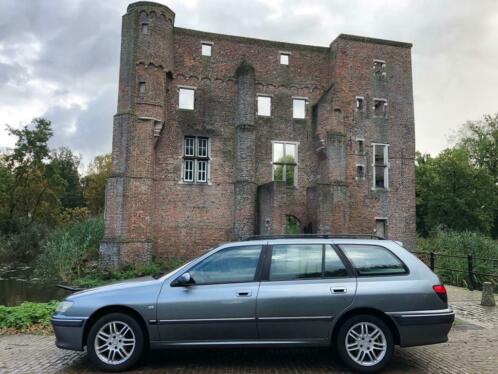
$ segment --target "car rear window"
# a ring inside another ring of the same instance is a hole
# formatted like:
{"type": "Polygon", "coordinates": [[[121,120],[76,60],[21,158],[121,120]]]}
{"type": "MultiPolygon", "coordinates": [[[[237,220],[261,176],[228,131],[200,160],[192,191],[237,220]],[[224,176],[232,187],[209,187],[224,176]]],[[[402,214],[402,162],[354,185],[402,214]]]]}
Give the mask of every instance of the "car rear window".
{"type": "Polygon", "coordinates": [[[365,276],[372,275],[399,275],[408,273],[407,268],[402,261],[389,250],[384,247],[373,245],[347,244],[345,245],[339,245],[341,249],[351,262],[357,271],[359,275],[365,276]]]}

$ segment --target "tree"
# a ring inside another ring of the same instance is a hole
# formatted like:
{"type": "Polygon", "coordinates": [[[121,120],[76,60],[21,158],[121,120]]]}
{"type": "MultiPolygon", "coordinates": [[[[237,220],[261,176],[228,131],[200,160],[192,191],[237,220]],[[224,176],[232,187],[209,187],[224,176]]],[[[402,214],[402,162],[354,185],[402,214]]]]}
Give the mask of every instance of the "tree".
{"type": "Polygon", "coordinates": [[[105,188],[107,180],[111,173],[112,162],[112,158],[110,154],[100,155],[95,157],[93,161],[89,166],[88,172],[83,181],[84,187],[84,195],[87,206],[93,214],[97,214],[103,212],[105,203],[105,188]]]}
{"type": "Polygon", "coordinates": [[[468,151],[461,147],[445,150],[433,159],[430,155],[422,155],[418,153],[416,159],[416,179],[417,229],[421,235],[426,235],[434,229],[443,227],[460,231],[468,230],[481,232],[489,234],[493,226],[493,218],[496,207],[496,201],[495,196],[496,188],[493,176],[486,169],[476,168],[468,151]]]}
{"type": "Polygon", "coordinates": [[[63,183],[64,191],[61,197],[61,203],[63,208],[73,208],[82,207],[86,204],[83,195],[83,190],[78,169],[80,162],[80,157],[76,155],[75,156],[69,148],[63,147],[52,152],[49,167],[51,173],[58,174],[63,183]]]}
{"type": "Polygon", "coordinates": [[[49,171],[46,166],[50,160],[50,153],[48,145],[48,141],[52,135],[51,123],[43,118],[33,119],[31,124],[19,129],[8,127],[9,133],[17,138],[13,152],[4,157],[4,173],[8,174],[8,177],[1,177],[4,182],[8,183],[7,202],[1,215],[4,220],[0,223],[3,233],[15,232],[21,230],[23,226],[28,226],[37,221],[48,223],[53,222],[53,217],[60,205],[60,196],[63,190],[61,186],[61,180],[58,174],[49,171]]]}
{"type": "Polygon", "coordinates": [[[498,238],[498,112],[494,116],[490,115],[485,115],[483,119],[478,121],[468,122],[464,125],[460,134],[459,145],[467,150],[474,165],[478,168],[487,170],[494,179],[496,186],[494,194],[495,200],[495,207],[493,221],[493,236],[498,238]]]}

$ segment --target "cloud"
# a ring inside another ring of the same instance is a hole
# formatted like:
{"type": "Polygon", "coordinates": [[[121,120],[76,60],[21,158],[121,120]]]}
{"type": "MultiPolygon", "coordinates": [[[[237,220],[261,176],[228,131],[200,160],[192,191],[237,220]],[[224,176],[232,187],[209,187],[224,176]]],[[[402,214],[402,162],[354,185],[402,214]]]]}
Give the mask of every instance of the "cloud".
{"type": "MultiPolygon", "coordinates": [[[[498,3],[492,0],[431,1],[385,0],[370,1],[290,0],[255,1],[215,0],[163,0],[176,14],[176,26],[215,32],[307,44],[327,46],[340,32],[412,42],[417,145],[420,151],[436,153],[449,144],[447,139],[461,124],[470,119],[478,119],[485,113],[497,113],[496,92],[498,85],[498,47],[498,3]]],[[[108,1],[72,0],[31,1],[3,0],[0,15],[0,146],[12,146],[14,141],[3,132],[5,122],[17,127],[40,115],[52,120],[55,133],[52,146],[69,146],[82,154],[86,163],[97,154],[111,151],[112,116],[116,110],[121,23],[121,16],[125,13],[128,2],[123,0],[108,1]]]]}

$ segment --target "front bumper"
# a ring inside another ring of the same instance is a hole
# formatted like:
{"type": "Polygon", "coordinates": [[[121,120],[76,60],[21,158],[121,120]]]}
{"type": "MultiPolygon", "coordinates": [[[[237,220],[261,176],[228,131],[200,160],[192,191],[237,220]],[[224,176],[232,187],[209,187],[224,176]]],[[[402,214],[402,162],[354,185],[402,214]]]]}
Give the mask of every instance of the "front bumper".
{"type": "Polygon", "coordinates": [[[388,313],[396,323],[398,327],[400,338],[400,346],[404,347],[442,343],[448,341],[448,334],[451,328],[455,318],[454,311],[450,308],[438,310],[412,311],[388,313]]]}
{"type": "Polygon", "coordinates": [[[54,315],[51,320],[56,339],[56,345],[58,348],[65,349],[82,351],[84,346],[83,341],[84,326],[87,319],[86,317],[69,317],[58,315],[54,315]]]}

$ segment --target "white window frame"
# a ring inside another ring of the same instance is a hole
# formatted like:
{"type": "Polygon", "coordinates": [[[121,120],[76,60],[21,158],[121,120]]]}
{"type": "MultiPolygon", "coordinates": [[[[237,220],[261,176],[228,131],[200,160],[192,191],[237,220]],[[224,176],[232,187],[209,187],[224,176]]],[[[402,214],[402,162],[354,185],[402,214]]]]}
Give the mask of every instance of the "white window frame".
{"type": "Polygon", "coordinates": [[[272,96],[270,95],[261,94],[257,94],[257,103],[256,101],[257,107],[257,116],[262,117],[271,117],[272,115],[272,96]],[[265,98],[269,99],[270,103],[269,110],[269,114],[260,114],[259,105],[259,99],[261,98],[265,98]]]}
{"type": "Polygon", "coordinates": [[[279,61],[280,65],[284,65],[288,66],[290,63],[290,59],[291,53],[286,51],[280,51],[279,54],[279,61]],[[286,62],[281,59],[285,56],[287,60],[286,62]]]}
{"type": "MultiPolygon", "coordinates": [[[[294,187],[298,187],[298,177],[299,161],[298,163],[299,157],[299,146],[300,142],[292,141],[271,140],[272,146],[271,161],[272,177],[272,181],[275,181],[274,174],[274,145],[277,144],[283,144],[284,153],[283,155],[285,158],[285,146],[286,144],[290,144],[295,145],[295,149],[294,182],[294,187]]],[[[286,171],[286,165],[284,165],[283,171],[283,175],[285,175],[286,171]]],[[[284,182],[282,181],[277,181],[280,182],[284,182]]]]}
{"type": "Polygon", "coordinates": [[[307,115],[307,106],[309,101],[308,97],[292,96],[292,100],[293,106],[292,111],[293,109],[293,119],[306,119],[307,115]],[[294,107],[294,102],[297,101],[303,101],[304,103],[304,116],[302,117],[297,117],[295,116],[294,107]]]}
{"type": "Polygon", "coordinates": [[[183,137],[182,154],[181,183],[196,184],[210,184],[211,150],[211,140],[209,137],[203,136],[186,135],[183,137]],[[207,149],[206,155],[199,155],[200,144],[200,140],[205,140],[207,141],[206,145],[207,149]],[[192,178],[185,178],[186,166],[190,161],[192,164],[192,178]],[[187,154],[187,139],[193,139],[194,142],[193,147],[193,154],[187,154]],[[199,178],[199,173],[203,171],[198,166],[205,163],[206,167],[204,178],[199,178]]]}
{"type": "Polygon", "coordinates": [[[178,94],[178,98],[177,105],[178,109],[185,110],[195,110],[196,104],[196,87],[186,86],[177,86],[178,94]],[[183,90],[188,91],[192,91],[193,95],[192,106],[192,108],[181,107],[180,102],[181,104],[181,93],[183,90]]]}
{"type": "Polygon", "coordinates": [[[372,190],[389,190],[389,171],[390,167],[389,160],[389,144],[383,143],[372,143],[372,190]],[[384,166],[384,187],[376,187],[376,166],[384,166]],[[380,165],[375,165],[375,151],[377,146],[384,146],[384,164],[380,165]]]}
{"type": "Polygon", "coordinates": [[[211,57],[212,55],[213,47],[214,43],[212,42],[205,41],[201,41],[201,55],[205,57],[211,57]],[[209,47],[209,54],[204,54],[204,46],[209,47]]]}

